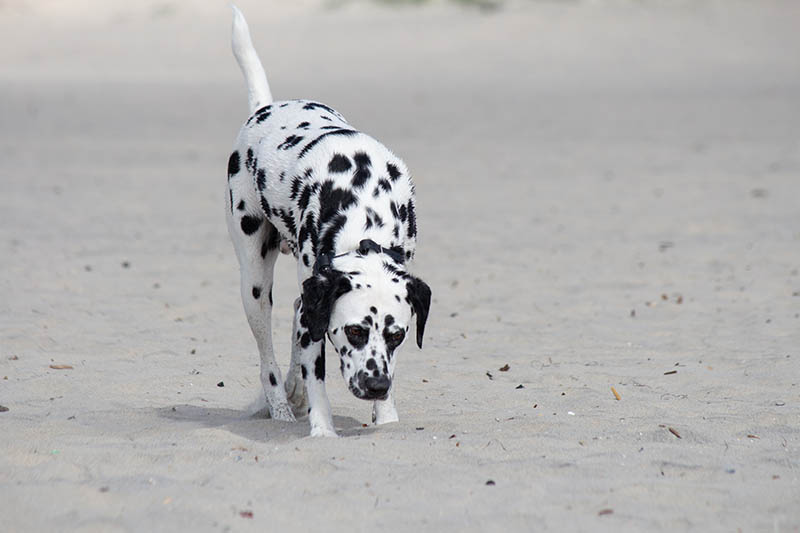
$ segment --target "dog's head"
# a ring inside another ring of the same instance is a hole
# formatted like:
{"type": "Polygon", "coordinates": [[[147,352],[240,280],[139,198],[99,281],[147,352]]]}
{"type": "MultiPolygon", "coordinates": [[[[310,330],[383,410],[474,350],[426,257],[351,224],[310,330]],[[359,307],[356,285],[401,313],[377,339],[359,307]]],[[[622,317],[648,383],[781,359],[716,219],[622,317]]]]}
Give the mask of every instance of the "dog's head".
{"type": "Polygon", "coordinates": [[[416,317],[416,343],[421,347],[430,305],[431,291],[426,283],[406,272],[401,260],[383,250],[363,249],[333,258],[303,283],[301,323],[308,328],[311,339],[316,342],[323,339],[326,333],[340,358],[340,369],[350,391],[358,398],[369,400],[385,399],[392,384],[397,352],[408,336],[412,317],[416,317]]]}

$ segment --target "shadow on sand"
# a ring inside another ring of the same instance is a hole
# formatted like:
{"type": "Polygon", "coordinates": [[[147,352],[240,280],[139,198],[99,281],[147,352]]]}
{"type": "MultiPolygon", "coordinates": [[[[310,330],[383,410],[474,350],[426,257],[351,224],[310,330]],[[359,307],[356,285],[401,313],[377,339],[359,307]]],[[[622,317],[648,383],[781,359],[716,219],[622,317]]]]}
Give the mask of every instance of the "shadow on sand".
{"type": "MultiPolygon", "coordinates": [[[[197,427],[220,428],[253,441],[282,443],[289,442],[309,436],[309,427],[307,417],[300,418],[295,422],[286,422],[274,420],[266,417],[263,412],[254,413],[244,410],[239,410],[198,406],[182,404],[169,407],[155,409],[159,416],[179,422],[191,424],[197,427]]],[[[334,416],[334,425],[340,437],[345,437],[370,434],[375,430],[375,426],[362,427],[362,423],[352,417],[334,416]]]]}

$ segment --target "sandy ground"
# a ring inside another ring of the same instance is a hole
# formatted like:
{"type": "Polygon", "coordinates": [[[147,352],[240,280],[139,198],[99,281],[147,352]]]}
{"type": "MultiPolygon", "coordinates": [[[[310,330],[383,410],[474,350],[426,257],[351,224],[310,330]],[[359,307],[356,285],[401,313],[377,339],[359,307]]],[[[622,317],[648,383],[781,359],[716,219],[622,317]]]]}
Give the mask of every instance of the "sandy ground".
{"type": "MultiPolygon", "coordinates": [[[[400,423],[370,427],[370,405],[349,395],[329,359],[329,393],[341,439],[309,439],[307,423],[288,424],[250,417],[246,409],[259,390],[257,353],[239,301],[237,264],[223,222],[225,159],[246,111],[245,90],[228,45],[229,13],[224,3],[5,1],[0,4],[0,401],[0,415],[0,531],[373,531],[377,530],[478,531],[799,531],[800,527],[800,60],[800,10],[794,2],[523,2],[486,10],[441,3],[398,8],[354,2],[294,2],[270,12],[264,2],[242,1],[277,98],[308,97],[325,101],[403,156],[416,176],[421,234],[415,271],[433,286],[434,300],[424,351],[408,345],[400,357],[397,382],[400,423]]],[[[288,363],[291,303],[296,294],[292,259],[279,260],[274,326],[280,363],[288,363]]]]}

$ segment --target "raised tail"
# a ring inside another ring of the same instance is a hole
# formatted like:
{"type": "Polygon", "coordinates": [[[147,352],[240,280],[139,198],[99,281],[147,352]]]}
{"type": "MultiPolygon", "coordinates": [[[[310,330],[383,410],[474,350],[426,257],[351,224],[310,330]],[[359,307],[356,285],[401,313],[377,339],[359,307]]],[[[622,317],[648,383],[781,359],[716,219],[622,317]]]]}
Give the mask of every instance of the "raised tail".
{"type": "Polygon", "coordinates": [[[251,113],[260,108],[273,102],[265,72],[251,41],[248,26],[243,14],[235,5],[231,4],[233,14],[232,35],[231,39],[233,52],[247,83],[249,108],[251,113]]]}

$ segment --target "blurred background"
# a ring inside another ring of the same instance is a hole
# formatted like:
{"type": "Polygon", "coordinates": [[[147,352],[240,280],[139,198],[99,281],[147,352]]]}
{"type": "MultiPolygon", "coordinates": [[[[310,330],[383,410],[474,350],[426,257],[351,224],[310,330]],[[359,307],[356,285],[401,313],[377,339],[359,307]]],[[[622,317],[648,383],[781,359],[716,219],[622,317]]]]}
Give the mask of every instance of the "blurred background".
{"type": "MultiPolygon", "coordinates": [[[[499,336],[517,338],[520,327],[578,327],[582,344],[605,344],[606,319],[623,319],[655,294],[714,290],[703,311],[731,328],[762,328],[777,302],[797,288],[799,231],[800,90],[800,4],[790,1],[382,1],[241,2],[276,98],[314,98],[338,108],[355,126],[371,133],[407,160],[419,188],[420,226],[419,270],[438,285],[440,337],[456,341],[462,332],[449,315],[464,312],[501,330],[474,340],[492,346],[499,336]],[[755,278],[769,279],[769,289],[750,293],[748,313],[724,318],[714,310],[739,298],[742,287],[760,287],[755,278]],[[466,289],[482,283],[492,290],[466,289]]],[[[0,5],[0,115],[2,254],[8,313],[31,285],[71,286],[94,305],[99,295],[90,290],[104,277],[85,278],[84,263],[146,262],[150,277],[134,282],[185,296],[200,283],[234,285],[235,263],[222,221],[220,193],[226,153],[247,113],[244,85],[229,46],[230,12],[226,2],[4,1],[0,5]]],[[[788,299],[783,327],[773,322],[769,330],[785,336],[799,327],[788,299]]],[[[287,310],[295,286],[287,281],[281,303],[287,310]]],[[[680,327],[709,329],[708,323],[689,319],[680,327]]],[[[278,265],[293,280],[291,260],[278,265]]],[[[20,316],[22,330],[32,327],[29,318],[20,316]]],[[[138,284],[127,288],[143,298],[138,284]]]]}

